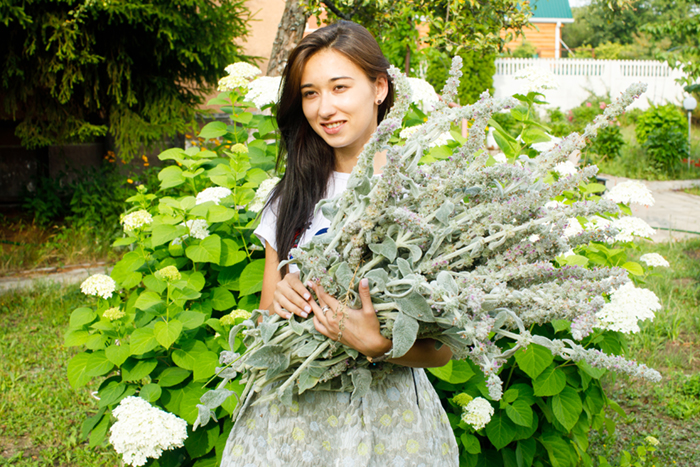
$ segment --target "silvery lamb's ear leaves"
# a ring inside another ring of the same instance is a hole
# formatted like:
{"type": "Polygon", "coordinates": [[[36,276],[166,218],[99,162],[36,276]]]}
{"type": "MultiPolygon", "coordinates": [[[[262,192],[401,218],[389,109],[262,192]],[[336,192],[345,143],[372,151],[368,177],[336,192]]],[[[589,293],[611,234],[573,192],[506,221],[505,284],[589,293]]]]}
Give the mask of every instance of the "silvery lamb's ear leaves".
{"type": "Polygon", "coordinates": [[[391,352],[391,358],[398,358],[404,355],[414,344],[416,340],[419,327],[417,320],[403,313],[399,313],[394,323],[393,330],[393,339],[392,337],[393,346],[391,352]]]}
{"type": "Polygon", "coordinates": [[[392,224],[388,227],[386,236],[388,237],[392,237],[396,235],[399,231],[399,228],[397,224],[392,224]]]}
{"type": "Polygon", "coordinates": [[[369,178],[365,176],[360,177],[354,176],[349,179],[347,186],[347,189],[353,189],[357,193],[361,195],[367,195],[370,191],[371,187],[369,178]]]}
{"type": "Polygon", "coordinates": [[[369,391],[372,379],[371,371],[365,368],[355,368],[349,372],[351,376],[354,389],[352,396],[352,401],[356,401],[365,396],[369,391]]]}
{"type": "Polygon", "coordinates": [[[422,255],[422,250],[416,245],[406,245],[405,248],[409,249],[411,255],[411,259],[414,264],[418,262],[421,259],[422,255]]]}
{"type": "Polygon", "coordinates": [[[294,386],[293,384],[288,386],[287,387],[283,392],[278,391],[278,396],[282,404],[283,404],[287,407],[291,407],[293,402],[293,390],[294,386]]]}
{"type": "Polygon", "coordinates": [[[437,277],[437,281],[438,285],[449,292],[455,294],[459,294],[459,289],[457,284],[453,277],[449,272],[445,271],[441,271],[437,277]]]}
{"type": "Polygon", "coordinates": [[[356,359],[359,357],[359,353],[357,350],[347,347],[346,346],[345,351],[351,358],[356,359]]]}
{"type": "Polygon", "coordinates": [[[219,388],[208,391],[201,396],[200,400],[203,405],[210,409],[215,409],[222,405],[225,400],[236,392],[223,388],[219,388]]]}
{"type": "Polygon", "coordinates": [[[197,404],[198,414],[197,418],[193,426],[193,432],[200,426],[204,426],[213,418],[215,422],[217,420],[214,413],[207,407],[201,404],[197,404]]]}
{"type": "Polygon", "coordinates": [[[323,200],[318,203],[320,206],[321,211],[324,217],[331,221],[335,216],[338,210],[337,204],[329,200],[323,200]]]}
{"type": "Polygon", "coordinates": [[[273,336],[279,327],[281,323],[279,322],[272,323],[266,322],[260,323],[261,336],[265,344],[267,344],[273,336]]]}
{"type": "Polygon", "coordinates": [[[465,195],[470,196],[478,195],[482,190],[482,187],[478,186],[473,186],[475,187],[464,188],[463,192],[464,190],[465,195]]]}
{"type": "Polygon", "coordinates": [[[375,243],[369,244],[369,247],[372,252],[378,255],[381,255],[388,259],[391,263],[395,260],[397,253],[397,244],[391,237],[387,236],[382,243],[375,243]]]}
{"type": "Polygon", "coordinates": [[[373,269],[363,276],[370,281],[370,288],[373,288],[372,283],[380,289],[384,290],[388,281],[389,283],[389,276],[385,269],[373,269]]]}
{"type": "Polygon", "coordinates": [[[313,388],[318,382],[318,377],[314,377],[312,376],[309,368],[304,369],[299,376],[298,383],[298,388],[299,394],[301,394],[308,389],[313,388]]]}
{"type": "Polygon", "coordinates": [[[311,341],[301,346],[293,352],[294,354],[302,358],[310,356],[318,347],[318,343],[315,341],[311,341]]]}
{"type": "Polygon", "coordinates": [[[276,356],[282,354],[283,350],[282,346],[278,345],[266,345],[250,353],[246,360],[246,364],[259,369],[267,368],[276,361],[276,356]]]}
{"type": "Polygon", "coordinates": [[[301,336],[302,335],[304,331],[304,327],[300,323],[296,321],[295,315],[292,315],[290,319],[288,321],[290,327],[293,332],[299,336],[301,336]]]}
{"type": "Polygon", "coordinates": [[[288,368],[290,364],[290,358],[289,353],[278,353],[273,356],[270,364],[267,368],[265,379],[269,381],[275,378],[280,373],[288,368]]]}
{"type": "Polygon", "coordinates": [[[337,268],[333,272],[337,282],[346,289],[349,288],[350,283],[353,277],[353,272],[346,261],[340,263],[337,268]]]}
{"type": "Polygon", "coordinates": [[[402,276],[404,277],[408,276],[413,273],[412,267],[411,266],[408,261],[403,258],[397,258],[396,263],[402,276]]]}
{"type": "Polygon", "coordinates": [[[435,322],[435,318],[432,309],[424,297],[415,291],[411,291],[407,296],[396,299],[399,308],[402,313],[423,322],[435,322]]]}
{"type": "Polygon", "coordinates": [[[436,218],[445,225],[449,224],[449,217],[454,210],[455,206],[450,200],[446,200],[438,210],[436,213],[436,218]]]}

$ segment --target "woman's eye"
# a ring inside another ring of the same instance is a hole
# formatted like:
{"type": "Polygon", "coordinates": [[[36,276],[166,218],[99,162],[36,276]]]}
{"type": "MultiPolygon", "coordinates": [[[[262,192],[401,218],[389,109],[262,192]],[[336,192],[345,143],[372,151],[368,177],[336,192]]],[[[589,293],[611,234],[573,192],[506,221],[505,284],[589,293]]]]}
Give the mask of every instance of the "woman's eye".
{"type": "Polygon", "coordinates": [[[341,91],[347,88],[347,86],[345,85],[336,85],[335,88],[336,91],[341,90],[341,91]]]}
{"type": "Polygon", "coordinates": [[[301,95],[305,98],[311,97],[314,93],[315,95],[315,91],[306,91],[301,95]]]}

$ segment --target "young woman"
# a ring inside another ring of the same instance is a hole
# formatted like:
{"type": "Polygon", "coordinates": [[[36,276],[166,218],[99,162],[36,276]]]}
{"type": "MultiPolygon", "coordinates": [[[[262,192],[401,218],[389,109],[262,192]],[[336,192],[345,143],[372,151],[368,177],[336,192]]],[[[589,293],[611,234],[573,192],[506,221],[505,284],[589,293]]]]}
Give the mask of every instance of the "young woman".
{"type": "MultiPolygon", "coordinates": [[[[265,245],[266,257],[261,306],[288,319],[292,313],[304,319],[313,319],[316,329],[326,336],[355,349],[369,359],[381,360],[391,348],[391,341],[381,336],[366,278],[360,281],[361,310],[348,309],[342,334],[339,329],[338,301],[317,284],[300,282],[297,268],[292,265],[287,272],[278,270],[280,261],[287,258],[291,249],[326,231],[331,222],[320,214],[314,215],[314,207],[320,199],[334,197],[345,189],[350,174],[364,146],[393,103],[393,87],[387,73],[389,64],[371,34],[363,27],[354,23],[342,21],[318,30],[303,39],[290,55],[284,74],[277,119],[282,138],[278,166],[286,160],[286,173],[271,195],[255,233],[265,245]]],[[[373,382],[369,395],[353,402],[348,392],[310,391],[295,397],[291,407],[276,403],[252,406],[255,396],[248,400],[228,439],[222,462],[222,467],[310,466],[319,467],[342,466],[432,466],[451,467],[459,465],[457,447],[446,415],[422,368],[445,365],[452,355],[446,345],[436,350],[433,340],[419,340],[407,354],[400,358],[389,360],[391,372],[373,382]]],[[[377,153],[374,162],[375,175],[379,173],[386,160],[383,153],[377,153]]]]}

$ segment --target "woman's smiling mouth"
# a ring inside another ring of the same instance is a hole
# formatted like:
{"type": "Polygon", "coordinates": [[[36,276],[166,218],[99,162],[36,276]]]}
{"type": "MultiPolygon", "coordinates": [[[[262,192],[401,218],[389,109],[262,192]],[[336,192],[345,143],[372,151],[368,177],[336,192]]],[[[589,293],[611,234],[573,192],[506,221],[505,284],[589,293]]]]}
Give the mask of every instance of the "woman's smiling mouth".
{"type": "Polygon", "coordinates": [[[322,123],[321,125],[326,133],[329,134],[333,134],[337,133],[340,129],[346,122],[347,121],[336,121],[334,122],[326,123],[322,123]]]}

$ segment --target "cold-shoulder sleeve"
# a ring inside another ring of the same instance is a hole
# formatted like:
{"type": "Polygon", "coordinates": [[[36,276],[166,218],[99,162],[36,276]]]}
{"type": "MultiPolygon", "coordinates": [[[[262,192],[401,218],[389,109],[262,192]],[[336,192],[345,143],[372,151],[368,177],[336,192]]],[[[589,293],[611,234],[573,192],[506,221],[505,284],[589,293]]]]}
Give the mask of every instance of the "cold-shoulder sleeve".
{"type": "Polygon", "coordinates": [[[273,205],[267,205],[262,212],[260,222],[258,226],[254,231],[254,233],[260,240],[264,248],[268,242],[272,248],[277,252],[276,233],[277,211],[277,202],[273,205]]]}

